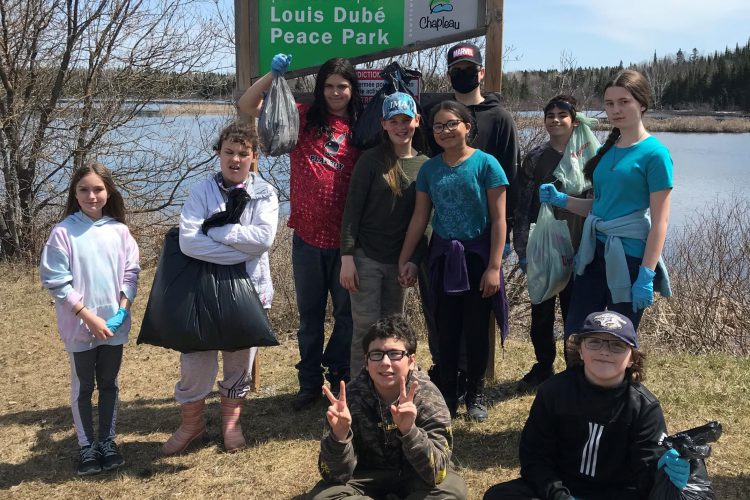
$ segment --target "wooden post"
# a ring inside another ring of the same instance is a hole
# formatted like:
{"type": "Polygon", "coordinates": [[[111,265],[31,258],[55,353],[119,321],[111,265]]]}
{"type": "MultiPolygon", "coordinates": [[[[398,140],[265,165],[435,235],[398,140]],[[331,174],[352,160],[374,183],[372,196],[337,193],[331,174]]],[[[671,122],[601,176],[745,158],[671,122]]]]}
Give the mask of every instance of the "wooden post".
{"type": "MultiPolygon", "coordinates": [[[[235,12],[235,37],[236,73],[235,102],[252,83],[251,75],[258,74],[259,62],[257,58],[258,35],[257,31],[258,21],[258,8],[257,1],[251,0],[234,0],[235,12]]],[[[243,120],[249,120],[249,116],[241,112],[238,117],[243,120]]]]}
{"type": "Polygon", "coordinates": [[[502,91],[502,73],[503,29],[503,0],[487,0],[487,20],[485,70],[485,90],[491,92],[498,92],[502,91]]]}
{"type": "MultiPolygon", "coordinates": [[[[502,88],[502,44],[503,22],[503,0],[487,0],[487,21],[485,67],[485,92],[500,92],[502,88]]],[[[488,340],[489,356],[486,377],[489,382],[494,382],[496,378],[495,368],[496,356],[496,339],[495,316],[491,313],[488,328],[488,340]]]]}
{"type": "MultiPolygon", "coordinates": [[[[257,26],[258,9],[257,1],[251,0],[234,0],[235,16],[235,42],[236,64],[236,87],[234,92],[235,102],[252,83],[251,74],[258,74],[259,61],[257,59],[257,51],[253,49],[258,45],[257,29],[252,29],[257,26]]],[[[260,388],[260,350],[258,348],[251,369],[251,392],[258,392],[260,388]]],[[[252,117],[238,111],[239,120],[249,121],[252,117]]],[[[257,169],[257,164],[253,167],[257,169]]]]}

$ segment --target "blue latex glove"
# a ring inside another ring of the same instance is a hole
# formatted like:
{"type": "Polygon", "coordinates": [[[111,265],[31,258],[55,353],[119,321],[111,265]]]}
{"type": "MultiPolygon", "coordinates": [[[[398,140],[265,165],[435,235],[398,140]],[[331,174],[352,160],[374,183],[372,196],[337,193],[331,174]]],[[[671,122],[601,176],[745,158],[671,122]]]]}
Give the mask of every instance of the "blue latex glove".
{"type": "Polygon", "coordinates": [[[274,56],[271,63],[271,69],[273,73],[278,75],[282,75],[286,72],[288,67],[291,62],[292,58],[291,54],[288,55],[281,53],[274,56]]]}
{"type": "Polygon", "coordinates": [[[540,185],[539,190],[540,203],[547,203],[560,208],[565,208],[568,201],[568,195],[557,190],[553,184],[549,183],[540,185]]]}
{"type": "Polygon", "coordinates": [[[653,304],[654,300],[653,280],[656,274],[652,269],[640,265],[639,273],[637,278],[631,289],[632,299],[632,306],[633,312],[637,312],[640,309],[644,309],[653,304]]]}
{"type": "Polygon", "coordinates": [[[528,273],[527,272],[527,259],[525,258],[520,258],[519,261],[519,266],[524,274],[528,273]]]}
{"type": "Polygon", "coordinates": [[[115,331],[120,328],[125,320],[129,315],[128,311],[124,308],[120,307],[116,313],[110,318],[106,322],[106,326],[113,334],[117,332],[115,331]]]}
{"type": "Polygon", "coordinates": [[[511,254],[512,250],[511,245],[510,243],[506,243],[504,246],[502,257],[504,259],[505,259],[511,254]]]}
{"type": "Polygon", "coordinates": [[[659,469],[663,467],[670,480],[679,490],[683,490],[687,485],[690,473],[690,466],[689,461],[681,457],[677,451],[673,449],[669,449],[661,456],[656,467],[659,469]]]}

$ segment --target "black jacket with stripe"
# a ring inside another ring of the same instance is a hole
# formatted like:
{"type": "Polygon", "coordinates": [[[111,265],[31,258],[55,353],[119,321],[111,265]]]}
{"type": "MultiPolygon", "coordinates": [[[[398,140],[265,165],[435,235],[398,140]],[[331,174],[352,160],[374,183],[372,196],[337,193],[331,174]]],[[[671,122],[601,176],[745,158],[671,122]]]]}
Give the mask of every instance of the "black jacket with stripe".
{"type": "Polygon", "coordinates": [[[614,388],[605,388],[592,384],[585,378],[582,365],[569,369],[553,377],[540,386],[521,436],[520,449],[521,475],[542,499],[556,500],[620,490],[633,490],[639,499],[647,497],[652,485],[658,459],[665,449],[658,444],[666,434],[666,427],[660,403],[644,385],[625,382],[614,388]]]}

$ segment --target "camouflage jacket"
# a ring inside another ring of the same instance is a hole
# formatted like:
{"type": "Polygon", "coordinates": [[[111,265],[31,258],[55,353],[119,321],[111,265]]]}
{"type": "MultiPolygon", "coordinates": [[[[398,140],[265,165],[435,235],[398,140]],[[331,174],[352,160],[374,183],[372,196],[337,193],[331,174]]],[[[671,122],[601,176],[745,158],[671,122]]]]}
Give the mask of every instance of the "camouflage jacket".
{"type": "MultiPolygon", "coordinates": [[[[548,140],[546,142],[532,149],[523,160],[517,179],[517,190],[518,198],[514,214],[513,241],[513,247],[519,259],[526,258],[526,250],[531,224],[536,222],[540,207],[538,190],[540,185],[546,183],[554,183],[558,189],[562,189],[560,182],[552,175],[563,155],[553,149],[548,140]]],[[[574,248],[577,252],[580,241],[583,226],[584,218],[562,209],[554,208],[555,219],[566,220],[571,234],[571,240],[574,248]]],[[[583,193],[579,197],[588,197],[590,190],[583,193]]]]}
{"type": "Polygon", "coordinates": [[[419,384],[414,400],[417,410],[415,425],[408,434],[402,435],[393,421],[388,403],[382,401],[375,390],[367,371],[363,370],[346,388],[347,403],[352,417],[352,427],[349,435],[343,443],[336,440],[326,419],[318,465],[322,477],[327,481],[344,484],[350,480],[356,468],[367,469],[393,470],[395,482],[400,476],[416,474],[429,484],[439,484],[446,476],[452,452],[452,438],[451,417],[441,394],[435,385],[431,383],[425,372],[412,371],[407,384],[407,392],[413,379],[418,380],[419,384]]]}

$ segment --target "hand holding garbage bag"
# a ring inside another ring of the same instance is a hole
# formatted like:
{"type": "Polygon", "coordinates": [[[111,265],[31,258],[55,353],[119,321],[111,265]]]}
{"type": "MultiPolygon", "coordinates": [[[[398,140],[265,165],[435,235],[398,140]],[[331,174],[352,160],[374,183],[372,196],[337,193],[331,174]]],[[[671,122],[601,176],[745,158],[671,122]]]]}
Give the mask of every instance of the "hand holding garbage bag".
{"type": "Polygon", "coordinates": [[[657,464],[658,469],[664,469],[669,478],[676,487],[681,490],[685,489],[690,475],[690,465],[688,461],[681,457],[675,449],[669,449],[661,456],[657,464]]]}
{"type": "Polygon", "coordinates": [[[568,200],[568,195],[557,190],[553,184],[549,183],[540,185],[539,192],[540,203],[548,203],[559,208],[565,208],[568,200]]]}
{"type": "Polygon", "coordinates": [[[278,53],[272,58],[271,69],[275,76],[276,75],[283,76],[287,70],[288,67],[291,62],[292,58],[291,54],[287,55],[282,53],[278,53]]]}
{"type": "Polygon", "coordinates": [[[653,487],[649,496],[649,500],[715,500],[715,495],[705,465],[705,459],[710,456],[711,448],[708,443],[715,442],[720,436],[723,428],[719,422],[713,421],[701,426],[666,437],[662,443],[666,450],[657,463],[657,471],[653,487]]]}
{"type": "Polygon", "coordinates": [[[258,134],[260,141],[260,149],[266,156],[280,156],[293,150],[297,142],[299,131],[299,116],[294,98],[288,85],[283,75],[292,59],[291,55],[277,54],[272,61],[272,80],[270,88],[263,102],[258,120],[258,134]]]}

